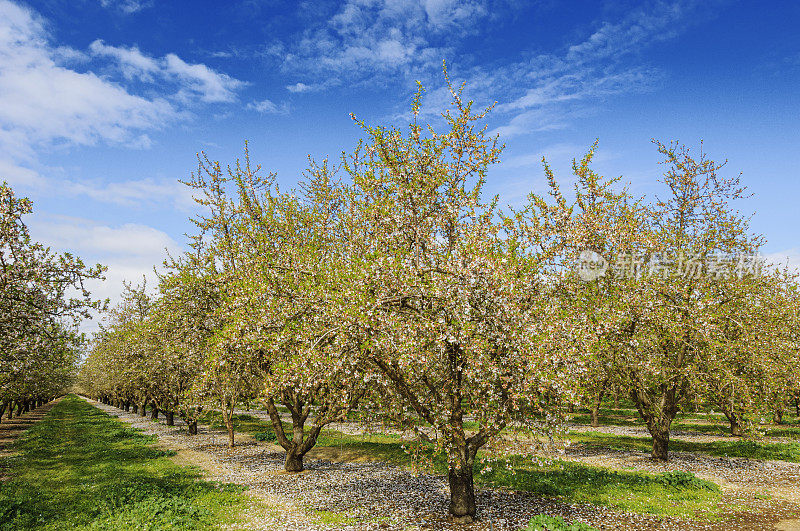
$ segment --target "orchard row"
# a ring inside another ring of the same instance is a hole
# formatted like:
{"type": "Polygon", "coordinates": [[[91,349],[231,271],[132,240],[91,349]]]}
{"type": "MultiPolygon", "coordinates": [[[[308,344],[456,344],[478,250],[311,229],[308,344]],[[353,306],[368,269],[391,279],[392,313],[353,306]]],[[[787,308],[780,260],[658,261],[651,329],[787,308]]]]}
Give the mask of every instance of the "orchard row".
{"type": "Polygon", "coordinates": [[[555,430],[570,404],[597,405],[610,388],[626,389],[653,437],[653,458],[667,459],[670,424],[681,409],[705,403],[727,414],[735,431],[748,431],[757,416],[783,408],[798,392],[798,285],[793,274],[766,265],[761,271],[718,271],[713,275],[688,275],[666,261],[659,275],[630,275],[617,268],[589,280],[580,272],[587,249],[600,256],[693,257],[719,264],[721,256],[756,255],[763,243],[737,209],[746,196],[738,178],[725,177],[723,166],[678,144],[653,143],[665,160],[660,198],[635,197],[618,180],[601,177],[590,168],[596,145],[573,165],[574,189],[567,191],[546,162],[547,194],[531,193],[522,207],[500,209],[496,199],[484,197],[485,182],[502,149],[496,138],[485,136],[485,112],[477,112],[454,90],[443,133],[419,124],[421,91],[414,100],[408,132],[358,122],[367,139],[336,163],[311,161],[297,189],[286,193],[246,157],[227,168],[201,154],[198,169],[187,182],[202,209],[190,251],[167,259],[155,290],[127,285],[122,303],[110,312],[81,371],[81,384],[93,397],[125,407],[150,407],[180,416],[191,427],[208,408],[221,409],[233,445],[232,414],[239,403],[258,396],[266,405],[278,443],[286,450],[286,470],[298,472],[324,425],[356,416],[411,431],[447,457],[452,517],[467,522],[476,515],[472,471],[479,451],[487,451],[506,429],[529,429],[533,438],[555,430]]]}
{"type": "Polygon", "coordinates": [[[31,200],[17,197],[8,184],[0,181],[0,419],[6,411],[8,418],[21,414],[63,393],[73,383],[77,361],[84,343],[78,329],[79,320],[89,316],[90,310],[103,308],[104,304],[91,298],[83,283],[88,278],[102,278],[103,266],[86,267],[81,260],[67,253],[57,254],[31,238],[23,217],[32,212],[31,200]]]}

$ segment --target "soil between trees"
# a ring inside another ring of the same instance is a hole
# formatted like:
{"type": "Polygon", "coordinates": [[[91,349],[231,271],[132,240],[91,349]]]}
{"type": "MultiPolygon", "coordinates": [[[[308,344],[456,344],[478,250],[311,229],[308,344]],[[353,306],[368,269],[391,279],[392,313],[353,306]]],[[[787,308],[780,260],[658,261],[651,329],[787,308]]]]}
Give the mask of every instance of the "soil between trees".
{"type": "MultiPolygon", "coordinates": [[[[480,489],[478,493],[478,522],[470,525],[455,525],[447,520],[447,481],[442,475],[418,473],[380,462],[369,462],[329,447],[313,449],[309,456],[306,471],[300,474],[283,473],[283,450],[276,445],[257,441],[247,434],[237,434],[237,447],[228,449],[226,432],[202,426],[197,436],[188,436],[180,426],[166,427],[163,423],[123,412],[113,407],[89,401],[94,405],[147,433],[158,435],[161,446],[178,451],[175,460],[201,468],[209,479],[249,486],[248,494],[269,509],[247,515],[247,529],[464,529],[521,529],[533,515],[543,513],[585,522],[600,529],[752,530],[795,529],[795,519],[800,518],[797,490],[790,482],[800,471],[800,464],[771,461],[743,460],[672,454],[675,458],[664,470],[689,470],[719,482],[724,490],[719,504],[723,514],[711,520],[692,520],[618,511],[593,505],[565,503],[557,499],[491,489],[480,489]],[[778,473],[779,483],[769,492],[762,490],[778,473]]],[[[576,449],[561,457],[621,469],[630,468],[658,471],[664,467],[632,452],[618,456],[611,452],[586,452],[576,449]]]]}

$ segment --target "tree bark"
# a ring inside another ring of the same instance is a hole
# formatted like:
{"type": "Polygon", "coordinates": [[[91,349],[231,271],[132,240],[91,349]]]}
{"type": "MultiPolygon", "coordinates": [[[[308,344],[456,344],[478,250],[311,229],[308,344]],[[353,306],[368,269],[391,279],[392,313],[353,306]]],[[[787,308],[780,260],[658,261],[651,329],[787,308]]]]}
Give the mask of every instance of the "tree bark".
{"type": "Polygon", "coordinates": [[[678,398],[682,395],[683,388],[676,386],[672,386],[668,388],[662,388],[659,394],[653,397],[644,389],[631,388],[631,398],[636,405],[640,415],[645,422],[652,439],[652,450],[651,455],[654,460],[668,461],[668,449],[671,423],[679,411],[678,398]]]}
{"type": "Polygon", "coordinates": [[[783,411],[782,407],[776,407],[774,411],[773,412],[773,422],[776,424],[783,424],[783,415],[784,411],[783,411]]]}
{"type": "Polygon", "coordinates": [[[197,433],[197,422],[195,421],[191,421],[187,423],[188,427],[188,434],[191,435],[196,435],[197,433]]]}
{"type": "Polygon", "coordinates": [[[138,414],[138,405],[134,402],[131,407],[133,415],[134,414],[138,414]]]}
{"type": "Polygon", "coordinates": [[[608,380],[605,380],[602,384],[595,401],[592,405],[591,412],[591,427],[599,427],[599,412],[604,396],[606,392],[606,388],[608,384],[608,380]]]}
{"type": "Polygon", "coordinates": [[[147,416],[146,415],[147,400],[144,400],[139,409],[139,416],[143,417],[147,416]]]}
{"type": "Polygon", "coordinates": [[[740,437],[744,435],[743,423],[740,415],[733,411],[728,409],[723,402],[721,408],[722,412],[725,416],[729,422],[731,435],[734,436],[740,437]]]}
{"type": "Polygon", "coordinates": [[[222,403],[222,415],[223,419],[228,435],[228,446],[232,448],[235,447],[235,435],[232,418],[234,406],[227,403],[222,403]]]}
{"type": "Polygon", "coordinates": [[[169,426],[174,426],[174,413],[171,411],[166,411],[165,413],[166,421],[166,425],[169,426]]]}
{"type": "Polygon", "coordinates": [[[299,472],[304,469],[303,460],[303,455],[299,455],[296,451],[296,447],[290,451],[286,451],[285,464],[285,471],[290,472],[299,472]]]}
{"type": "Polygon", "coordinates": [[[740,437],[743,436],[743,430],[741,424],[736,416],[733,415],[729,418],[731,435],[740,437]]]}
{"type": "Polygon", "coordinates": [[[651,457],[655,459],[663,461],[667,461],[668,459],[669,435],[670,437],[669,429],[664,430],[662,429],[656,429],[654,434],[651,430],[653,442],[651,457]]]}
{"type": "Polygon", "coordinates": [[[154,420],[158,419],[159,412],[158,408],[154,405],[153,404],[151,411],[150,419],[154,420]]]}
{"type": "Polygon", "coordinates": [[[450,498],[449,513],[457,523],[470,523],[474,520],[476,512],[476,505],[473,478],[473,471],[471,467],[465,467],[457,468],[452,464],[448,471],[448,480],[450,491],[450,498]]]}

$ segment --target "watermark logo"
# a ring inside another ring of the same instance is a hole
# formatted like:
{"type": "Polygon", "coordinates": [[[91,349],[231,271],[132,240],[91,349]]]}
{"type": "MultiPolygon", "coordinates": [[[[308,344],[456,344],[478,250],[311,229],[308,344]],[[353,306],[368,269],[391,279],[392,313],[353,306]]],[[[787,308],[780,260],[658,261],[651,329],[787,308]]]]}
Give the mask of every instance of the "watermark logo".
{"type": "Polygon", "coordinates": [[[618,253],[613,260],[608,260],[593,250],[582,250],[578,257],[578,275],[581,280],[588,282],[604,276],[610,269],[617,277],[632,278],[639,278],[646,276],[664,278],[674,276],[686,278],[699,278],[703,277],[717,279],[736,277],[740,279],[747,275],[760,276],[763,268],[763,258],[758,255],[737,254],[689,255],[682,252],[672,256],[658,254],[646,255],[642,253],[618,253]]]}
{"type": "Polygon", "coordinates": [[[581,280],[588,282],[604,276],[608,268],[609,264],[599,253],[589,250],[583,250],[579,256],[579,261],[578,274],[581,280]]]}

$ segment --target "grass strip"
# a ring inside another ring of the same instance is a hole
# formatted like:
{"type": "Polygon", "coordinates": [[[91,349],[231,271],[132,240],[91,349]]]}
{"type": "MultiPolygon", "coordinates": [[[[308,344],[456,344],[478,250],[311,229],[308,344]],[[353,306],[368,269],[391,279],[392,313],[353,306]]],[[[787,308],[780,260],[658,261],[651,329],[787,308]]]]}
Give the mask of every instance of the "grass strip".
{"type": "Polygon", "coordinates": [[[239,513],[251,503],[242,493],[242,486],[204,481],[196,470],[177,465],[167,458],[175,453],[155,447],[155,436],[147,436],[115,419],[75,396],[68,396],[52,408],[46,417],[31,428],[16,444],[18,455],[8,458],[5,464],[10,479],[0,484],[0,529],[87,529],[120,530],[209,529],[237,522],[239,513]]]}

